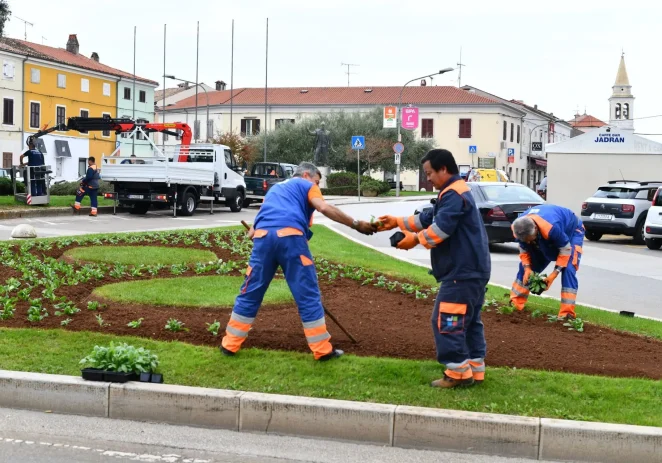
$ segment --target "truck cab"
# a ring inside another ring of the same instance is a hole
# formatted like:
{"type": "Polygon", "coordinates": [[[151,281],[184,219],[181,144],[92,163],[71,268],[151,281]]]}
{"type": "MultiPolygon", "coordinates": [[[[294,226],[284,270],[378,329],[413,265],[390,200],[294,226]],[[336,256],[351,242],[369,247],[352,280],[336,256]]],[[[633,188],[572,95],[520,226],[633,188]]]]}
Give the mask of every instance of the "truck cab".
{"type": "Polygon", "coordinates": [[[244,180],[246,184],[246,198],[244,202],[244,207],[248,207],[253,202],[262,202],[269,188],[273,185],[292,177],[297,166],[293,164],[280,163],[276,162],[258,162],[253,165],[250,171],[250,175],[247,175],[244,180]]]}

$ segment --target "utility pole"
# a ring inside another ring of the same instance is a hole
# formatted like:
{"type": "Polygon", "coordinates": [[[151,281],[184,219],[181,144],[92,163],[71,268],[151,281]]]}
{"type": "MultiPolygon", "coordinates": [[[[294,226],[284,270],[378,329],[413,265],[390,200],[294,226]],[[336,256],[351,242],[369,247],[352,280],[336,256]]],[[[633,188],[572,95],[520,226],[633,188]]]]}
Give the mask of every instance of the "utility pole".
{"type": "Polygon", "coordinates": [[[347,66],[347,71],[345,72],[347,75],[347,85],[349,88],[350,84],[350,74],[357,74],[355,73],[350,72],[350,67],[353,66],[361,66],[358,64],[353,64],[345,63],[341,63],[341,66],[347,66]]]}
{"type": "Polygon", "coordinates": [[[466,66],[463,64],[462,63],[462,46],[460,49],[460,59],[457,65],[459,69],[458,88],[461,88],[462,71],[462,67],[466,66]]]}
{"type": "Polygon", "coordinates": [[[34,24],[16,16],[13,17],[23,22],[24,22],[24,40],[27,41],[27,25],[34,26],[34,24]]]}

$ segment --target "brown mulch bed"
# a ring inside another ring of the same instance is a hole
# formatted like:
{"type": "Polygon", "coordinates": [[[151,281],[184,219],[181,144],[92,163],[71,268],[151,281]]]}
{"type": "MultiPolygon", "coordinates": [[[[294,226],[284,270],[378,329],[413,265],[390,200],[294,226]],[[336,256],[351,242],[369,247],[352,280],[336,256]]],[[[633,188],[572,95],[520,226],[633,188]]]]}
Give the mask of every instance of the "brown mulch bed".
{"type": "MultiPolygon", "coordinates": [[[[487,361],[488,365],[548,370],[620,377],[662,378],[662,341],[587,324],[584,333],[570,332],[560,323],[547,323],[544,317],[534,319],[526,312],[502,315],[492,311],[483,313],[488,349],[487,361]]],[[[334,345],[350,353],[363,356],[382,356],[407,359],[435,359],[435,351],[430,320],[433,302],[371,286],[361,286],[358,282],[347,279],[339,279],[333,282],[321,282],[324,303],[359,342],[354,345],[327,316],[327,324],[334,345]]],[[[232,308],[193,308],[159,307],[108,302],[97,312],[86,310],[87,303],[93,288],[118,281],[107,276],[102,280],[56,290],[58,296],[65,295],[77,304],[81,312],[70,317],[74,320],[64,329],[75,331],[93,331],[111,334],[139,336],[168,341],[175,340],[201,345],[219,346],[220,338],[207,333],[206,324],[218,320],[221,324],[221,336],[232,308]],[[170,317],[183,321],[188,331],[173,333],[163,328],[170,317]],[[127,328],[127,322],[143,317],[144,321],[139,329],[127,328]],[[95,317],[99,312],[108,326],[100,327],[95,317]]],[[[308,352],[295,303],[263,306],[244,346],[308,352]]],[[[59,323],[68,316],[56,317],[51,304],[44,302],[51,315],[37,324],[26,320],[28,303],[19,301],[14,319],[0,322],[0,327],[15,327],[61,328],[59,323]]],[[[189,247],[209,249],[225,260],[232,258],[229,252],[217,247],[205,248],[195,245],[189,247]]],[[[67,248],[48,251],[50,257],[59,258],[67,248]]],[[[4,278],[17,275],[7,268],[1,268],[4,278]]],[[[160,277],[173,277],[164,271],[160,277]]],[[[183,276],[194,276],[193,271],[183,276]]],[[[126,277],[123,281],[136,278],[126,277]]]]}

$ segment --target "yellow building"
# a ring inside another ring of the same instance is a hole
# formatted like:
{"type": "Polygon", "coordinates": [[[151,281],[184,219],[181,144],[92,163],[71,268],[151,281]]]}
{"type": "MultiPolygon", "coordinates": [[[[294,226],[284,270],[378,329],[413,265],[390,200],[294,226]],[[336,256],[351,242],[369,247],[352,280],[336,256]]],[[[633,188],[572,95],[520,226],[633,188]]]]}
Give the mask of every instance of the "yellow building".
{"type": "MultiPolygon", "coordinates": [[[[133,75],[99,63],[99,55],[94,52],[90,58],[79,54],[79,45],[76,35],[70,35],[66,48],[56,48],[14,39],[3,38],[2,42],[10,42],[13,47],[21,50],[25,57],[23,68],[23,126],[24,138],[42,129],[65,123],[69,117],[117,117],[118,85],[119,80],[133,79],[133,75]]],[[[89,155],[99,159],[104,155],[110,155],[116,148],[117,137],[113,131],[97,131],[86,133],[75,131],[56,131],[41,138],[38,146],[44,154],[46,163],[52,167],[56,179],[74,180],[85,173],[87,168],[86,161],[89,155]]],[[[159,84],[143,78],[136,77],[136,81],[155,86],[159,84]]]]}

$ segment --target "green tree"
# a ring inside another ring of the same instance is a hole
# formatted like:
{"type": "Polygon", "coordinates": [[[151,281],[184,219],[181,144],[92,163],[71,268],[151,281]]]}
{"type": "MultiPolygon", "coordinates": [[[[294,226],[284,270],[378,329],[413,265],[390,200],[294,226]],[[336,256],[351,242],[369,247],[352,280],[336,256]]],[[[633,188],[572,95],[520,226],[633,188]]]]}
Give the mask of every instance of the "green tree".
{"type": "Polygon", "coordinates": [[[0,37],[4,36],[4,32],[5,24],[9,19],[11,12],[8,1],[6,0],[0,0],[0,37]]]}
{"type": "Polygon", "coordinates": [[[244,162],[249,165],[253,162],[256,154],[254,145],[250,144],[248,140],[233,132],[225,132],[212,139],[212,143],[222,144],[228,146],[236,157],[241,166],[244,162]]]}
{"type": "MultiPolygon", "coordinates": [[[[315,136],[310,134],[324,122],[326,130],[330,131],[331,147],[328,157],[328,165],[336,170],[357,171],[357,162],[356,151],[351,150],[350,143],[352,135],[365,135],[367,148],[360,153],[360,167],[361,173],[371,170],[395,171],[394,157],[392,147],[397,141],[397,129],[383,129],[382,108],[376,108],[368,112],[345,112],[341,111],[305,117],[298,116],[294,124],[284,124],[267,134],[267,160],[296,164],[305,161],[312,161],[314,157],[315,136]]],[[[402,141],[405,146],[405,151],[402,156],[402,169],[417,169],[420,164],[420,160],[428,150],[432,148],[432,142],[416,139],[413,132],[402,130],[402,141]]],[[[263,153],[265,138],[263,134],[252,139],[251,143],[257,153],[263,153]]]]}

